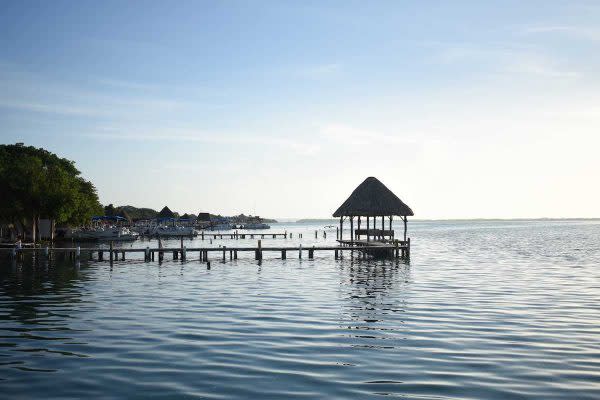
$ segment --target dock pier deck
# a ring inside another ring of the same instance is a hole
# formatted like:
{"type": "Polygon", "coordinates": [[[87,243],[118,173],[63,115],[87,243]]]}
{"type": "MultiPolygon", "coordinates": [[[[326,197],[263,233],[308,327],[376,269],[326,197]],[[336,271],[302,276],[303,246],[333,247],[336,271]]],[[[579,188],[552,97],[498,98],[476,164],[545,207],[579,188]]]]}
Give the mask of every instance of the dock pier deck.
{"type": "Polygon", "coordinates": [[[154,261],[157,255],[159,261],[163,261],[165,253],[172,254],[173,260],[187,260],[190,253],[197,253],[200,262],[209,262],[210,254],[217,254],[217,259],[224,261],[238,259],[238,253],[254,253],[254,259],[260,262],[263,260],[263,253],[281,253],[280,259],[286,259],[289,252],[294,252],[298,253],[298,259],[302,259],[305,253],[309,260],[314,258],[315,252],[324,252],[333,253],[335,259],[343,258],[343,253],[347,252],[352,255],[355,250],[364,260],[368,257],[377,258],[397,258],[408,259],[410,254],[409,247],[399,242],[393,243],[375,243],[371,242],[367,245],[355,242],[351,245],[341,240],[339,245],[329,246],[271,246],[263,247],[259,239],[257,246],[245,247],[234,246],[210,247],[190,247],[182,246],[178,247],[114,248],[112,242],[108,248],[102,247],[46,247],[0,248],[0,254],[7,254],[12,258],[18,258],[27,253],[31,253],[41,257],[50,258],[59,254],[74,260],[83,259],[84,253],[88,260],[106,261],[106,257],[110,262],[126,260],[126,254],[143,254],[146,262],[154,261]]]}

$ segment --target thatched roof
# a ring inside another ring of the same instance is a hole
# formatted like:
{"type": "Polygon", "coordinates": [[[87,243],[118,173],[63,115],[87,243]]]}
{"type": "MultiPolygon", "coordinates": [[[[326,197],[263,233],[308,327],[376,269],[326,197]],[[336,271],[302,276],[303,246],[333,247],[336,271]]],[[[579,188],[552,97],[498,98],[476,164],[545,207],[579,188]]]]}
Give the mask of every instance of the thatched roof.
{"type": "Polygon", "coordinates": [[[166,206],[158,213],[157,218],[175,218],[175,216],[173,212],[166,206]]]}
{"type": "Polygon", "coordinates": [[[349,197],[337,210],[333,215],[334,217],[347,216],[388,216],[392,215],[401,216],[414,216],[413,211],[382,183],[374,177],[367,177],[352,193],[349,197]]]}
{"type": "Polygon", "coordinates": [[[210,214],[205,212],[200,212],[198,215],[198,221],[201,222],[210,222],[211,218],[210,219],[210,214]]]}

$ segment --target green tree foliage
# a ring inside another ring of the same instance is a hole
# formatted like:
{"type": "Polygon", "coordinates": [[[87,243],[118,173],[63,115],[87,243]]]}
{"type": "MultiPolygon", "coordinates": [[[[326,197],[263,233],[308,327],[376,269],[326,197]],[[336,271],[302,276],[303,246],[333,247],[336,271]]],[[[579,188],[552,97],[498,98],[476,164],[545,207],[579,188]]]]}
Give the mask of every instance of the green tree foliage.
{"type": "Polygon", "coordinates": [[[92,215],[103,212],[99,202],[96,190],[93,184],[81,177],[73,162],[40,148],[18,145],[0,145],[0,220],[5,222],[30,221],[33,225],[33,232],[39,218],[49,218],[58,223],[81,224],[89,221],[92,215]]]}

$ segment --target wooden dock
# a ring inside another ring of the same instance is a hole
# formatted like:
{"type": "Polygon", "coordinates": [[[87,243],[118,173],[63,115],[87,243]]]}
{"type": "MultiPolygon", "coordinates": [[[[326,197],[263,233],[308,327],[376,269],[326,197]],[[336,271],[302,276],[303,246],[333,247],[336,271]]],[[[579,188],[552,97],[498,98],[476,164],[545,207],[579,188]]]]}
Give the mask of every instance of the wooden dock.
{"type": "Polygon", "coordinates": [[[410,253],[405,244],[398,241],[394,243],[376,243],[371,242],[367,245],[355,242],[350,245],[343,240],[338,246],[275,246],[263,247],[260,239],[256,247],[241,247],[237,246],[231,247],[224,246],[220,247],[196,247],[188,248],[183,245],[179,247],[137,248],[114,248],[112,243],[108,248],[102,247],[46,247],[0,248],[0,254],[7,254],[12,258],[19,258],[26,254],[32,254],[49,259],[60,254],[70,259],[79,260],[84,259],[102,261],[124,261],[127,254],[142,254],[146,262],[153,261],[157,258],[159,262],[163,260],[165,254],[172,254],[172,260],[185,260],[196,252],[196,258],[203,262],[210,264],[211,254],[217,260],[238,260],[238,253],[254,253],[254,259],[261,262],[265,253],[280,253],[280,259],[287,259],[288,253],[297,254],[300,260],[305,253],[309,260],[314,258],[315,252],[333,254],[335,259],[343,258],[344,252],[353,256],[354,252],[358,253],[358,257],[363,259],[370,258],[398,258],[408,259],[410,253]]]}

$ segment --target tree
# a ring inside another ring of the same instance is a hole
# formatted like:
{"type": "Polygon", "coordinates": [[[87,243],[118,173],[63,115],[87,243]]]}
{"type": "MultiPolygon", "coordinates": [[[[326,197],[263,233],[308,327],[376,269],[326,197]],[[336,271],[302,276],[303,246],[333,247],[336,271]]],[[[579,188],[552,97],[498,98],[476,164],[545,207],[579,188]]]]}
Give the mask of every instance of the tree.
{"type": "Polygon", "coordinates": [[[29,221],[33,241],[36,241],[37,225],[40,218],[48,218],[57,223],[79,224],[88,220],[94,214],[102,211],[95,188],[92,183],[83,179],[72,161],[60,157],[43,149],[16,144],[18,145],[0,145],[0,187],[3,188],[0,198],[0,220],[10,223],[21,222],[25,227],[29,221]]]}

